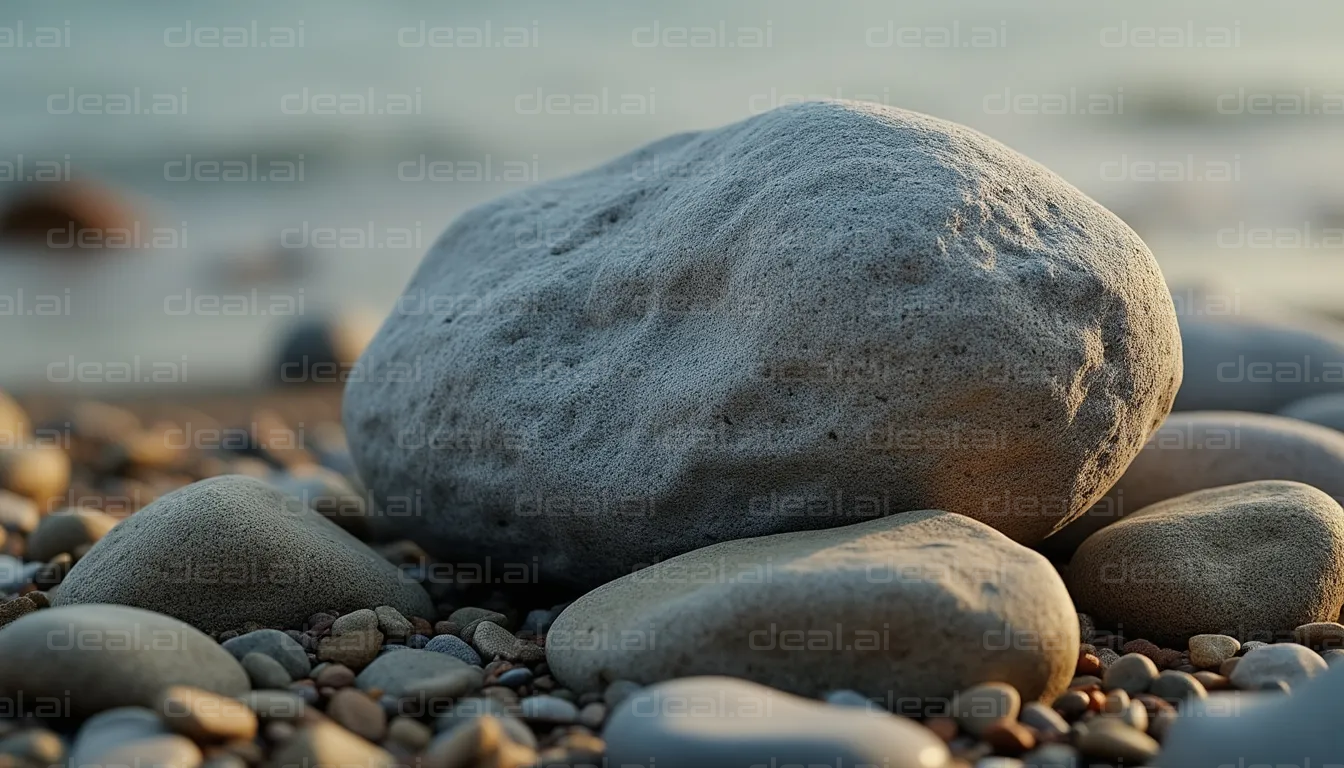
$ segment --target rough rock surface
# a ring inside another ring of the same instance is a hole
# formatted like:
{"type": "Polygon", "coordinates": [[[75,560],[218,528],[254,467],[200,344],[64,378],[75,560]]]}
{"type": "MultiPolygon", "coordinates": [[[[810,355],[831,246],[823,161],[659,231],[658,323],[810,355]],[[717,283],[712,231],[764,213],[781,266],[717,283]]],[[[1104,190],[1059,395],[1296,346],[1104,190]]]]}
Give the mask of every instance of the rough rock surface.
{"type": "Polygon", "coordinates": [[[407,615],[431,616],[430,598],[419,584],[401,575],[393,564],[316,512],[257,479],[229,474],[204,480],[165,495],[113,528],[74,566],[56,592],[54,604],[111,603],[137,606],[174,616],[207,631],[231,630],[252,621],[267,626],[299,627],[315,612],[333,608],[346,612],[378,605],[390,605],[407,615]]]}
{"type": "Polygon", "coordinates": [[[1152,504],[1198,490],[1260,480],[1289,480],[1306,483],[1344,502],[1344,435],[1331,429],[1279,416],[1252,413],[1215,411],[1173,413],[1154,434],[1117,483],[1089,511],[1041,544],[1040,550],[1055,558],[1065,559],[1092,533],[1152,504]]]}
{"type": "Polygon", "coordinates": [[[608,681],[620,679],[648,684],[691,675],[729,675],[816,697],[834,688],[848,688],[884,701],[888,696],[945,698],[978,683],[997,681],[1017,687],[1023,699],[1050,698],[1066,689],[1078,657],[1079,623],[1064,584],[1046,559],[971,518],[939,511],[916,511],[846,527],[725,542],[672,558],[598,588],[567,607],[547,635],[547,660],[553,675],[573,691],[601,690],[608,681]]]}
{"type": "Polygon", "coordinates": [[[936,507],[974,517],[1032,544],[1090,506],[1111,485],[1168,411],[1180,381],[1179,335],[1171,299],[1151,253],[1122,221],[1044,168],[971,129],[912,112],[855,102],[815,102],[777,109],[716,130],[671,136],[585,173],[521,191],[466,212],[435,244],[362,359],[346,390],[343,416],[361,475],[385,514],[375,521],[445,557],[529,562],[534,555],[547,577],[593,587],[647,563],[719,541],[848,523],[882,514],[936,507]]]}
{"type": "Polygon", "coordinates": [[[60,701],[63,710],[67,696],[71,713],[78,719],[112,707],[130,706],[152,707],[160,690],[171,685],[190,685],[231,697],[249,691],[249,678],[234,657],[209,637],[179,620],[142,609],[116,605],[78,605],[45,609],[27,615],[0,630],[0,695],[13,702],[22,691],[23,702],[60,701]]]}
{"type": "Polygon", "coordinates": [[[1164,749],[1156,764],[1164,768],[1217,768],[1230,765],[1301,765],[1323,766],[1338,762],[1344,751],[1344,698],[1338,694],[1344,683],[1344,666],[1336,666],[1295,687],[1291,696],[1277,694],[1217,693],[1195,704],[1190,716],[1176,717],[1164,742],[1164,749]]]}
{"type": "Polygon", "coordinates": [[[952,763],[946,746],[932,731],[911,720],[889,714],[829,706],[741,680],[722,677],[696,677],[668,682],[636,693],[614,711],[604,732],[607,742],[606,760],[613,765],[735,766],[758,765],[880,765],[889,768],[941,768],[952,763]]]}
{"type": "Polygon", "coordinates": [[[1079,548],[1068,568],[1069,591],[1080,608],[1104,625],[1124,627],[1126,633],[1178,648],[1197,634],[1223,634],[1242,640],[1265,640],[1305,623],[1337,619],[1344,600],[1344,511],[1330,496],[1305,484],[1287,481],[1261,481],[1194,492],[1146,508],[1092,535],[1079,548]]]}

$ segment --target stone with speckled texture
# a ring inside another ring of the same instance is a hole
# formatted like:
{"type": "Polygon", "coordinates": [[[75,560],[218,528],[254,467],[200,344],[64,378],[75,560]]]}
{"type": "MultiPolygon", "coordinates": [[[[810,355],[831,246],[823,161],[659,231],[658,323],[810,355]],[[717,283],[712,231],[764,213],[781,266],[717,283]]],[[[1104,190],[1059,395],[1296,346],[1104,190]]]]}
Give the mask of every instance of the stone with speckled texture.
{"type": "Polygon", "coordinates": [[[1124,516],[1158,502],[1198,490],[1260,480],[1292,480],[1310,485],[1344,501],[1344,435],[1334,430],[1288,418],[1266,414],[1210,411],[1173,413],[1148,442],[1112,489],[1088,512],[1042,543],[1040,550],[1053,557],[1065,559],[1090,535],[1124,516]]]}
{"type": "Polygon", "coordinates": [[[673,135],[584,173],[520,191],[463,214],[434,245],[347,384],[343,417],[361,476],[386,514],[371,521],[388,535],[411,537],[446,560],[538,561],[547,578],[590,588],[651,562],[715,542],[839,524],[914,509],[942,508],[982,520],[1024,543],[1034,543],[1086,509],[1112,484],[1169,410],[1180,380],[1180,340],[1171,298],[1150,250],[1121,220],[1043,167],[967,127],[879,104],[825,100],[779,108],[715,130],[673,135]]]}
{"type": "Polygon", "coordinates": [[[1241,640],[1266,639],[1305,623],[1337,619],[1344,600],[1344,511],[1330,496],[1306,484],[1288,481],[1259,481],[1189,493],[1148,507],[1092,535],[1079,548],[1068,568],[1069,590],[1080,609],[1094,616],[1101,625],[1123,626],[1127,633],[1173,647],[1182,647],[1192,635],[1221,633],[1241,640]]]}
{"type": "Polygon", "coordinates": [[[1025,700],[1050,698],[1066,689],[1077,662],[1079,627],[1074,607],[1057,572],[1043,557],[972,518],[940,511],[917,511],[824,531],[791,533],[721,543],[669,559],[600,587],[571,604],[556,620],[547,637],[546,654],[551,673],[567,687],[580,692],[600,690],[612,679],[650,684],[677,677],[708,674],[740,677],[803,695],[818,696],[840,686],[883,701],[888,697],[946,698],[973,685],[993,681],[1014,686],[1025,700]]]}
{"type": "Polygon", "coordinates": [[[79,560],[56,591],[54,604],[113,603],[138,606],[174,616],[207,631],[223,631],[254,622],[267,626],[300,627],[311,614],[331,608],[346,612],[387,604],[408,615],[433,615],[432,603],[419,583],[403,577],[394,565],[329,520],[260,480],[238,475],[225,475],[197,482],[161,497],[112,529],[79,560]]]}

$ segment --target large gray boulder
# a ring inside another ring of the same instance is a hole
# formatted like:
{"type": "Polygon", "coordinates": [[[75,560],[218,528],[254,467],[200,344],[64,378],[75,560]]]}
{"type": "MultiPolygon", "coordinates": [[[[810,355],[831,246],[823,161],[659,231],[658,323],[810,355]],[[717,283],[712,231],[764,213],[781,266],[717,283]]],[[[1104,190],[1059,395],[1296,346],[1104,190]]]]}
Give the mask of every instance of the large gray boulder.
{"type": "Polygon", "coordinates": [[[1045,558],[974,519],[939,511],[915,511],[825,531],[796,532],[720,543],[666,560],[599,587],[564,609],[547,634],[547,661],[554,677],[573,691],[594,691],[617,679],[649,684],[695,675],[729,675],[815,698],[835,688],[851,689],[878,700],[942,700],[979,683],[998,682],[1012,684],[1024,698],[1051,700],[1066,688],[1076,669],[1080,629],[1074,605],[1059,575],[1045,558]]]}
{"type": "Polygon", "coordinates": [[[239,475],[223,475],[194,483],[163,496],[114,527],[74,565],[55,593],[53,604],[112,603],[141,607],[173,616],[209,632],[236,629],[251,621],[267,626],[297,628],[316,612],[335,609],[344,612],[390,604],[405,615],[432,616],[433,606],[422,586],[363,543],[315,511],[260,480],[239,475]]]}
{"type": "Polygon", "coordinates": [[[1199,490],[1262,480],[1289,480],[1308,484],[1344,503],[1344,433],[1291,418],[1255,412],[1174,412],[1148,442],[1113,487],[1092,508],[1043,542],[1039,549],[1053,558],[1065,560],[1093,533],[1155,503],[1199,490]]]}
{"type": "Polygon", "coordinates": [[[1151,253],[1124,223],[1043,167],[973,130],[923,115],[873,104],[820,101],[781,108],[720,129],[672,136],[587,172],[509,195],[464,214],[436,243],[348,381],[343,415],[360,473],[381,507],[384,531],[412,537],[444,558],[538,563],[541,577],[591,587],[654,560],[723,540],[833,526],[906,510],[940,508],[978,518],[1021,542],[1036,542],[1088,507],[1110,486],[1167,413],[1180,381],[1180,341],[1171,299],[1151,253]]]}

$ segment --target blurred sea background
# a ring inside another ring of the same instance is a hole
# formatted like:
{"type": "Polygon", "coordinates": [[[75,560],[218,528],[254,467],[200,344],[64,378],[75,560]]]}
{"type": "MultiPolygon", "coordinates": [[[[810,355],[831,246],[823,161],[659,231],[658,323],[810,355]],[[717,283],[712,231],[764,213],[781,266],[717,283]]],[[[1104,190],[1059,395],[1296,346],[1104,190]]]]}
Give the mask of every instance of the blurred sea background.
{"type": "Polygon", "coordinates": [[[242,387],[269,377],[276,347],[298,322],[343,316],[372,327],[388,312],[425,251],[461,211],[501,194],[583,169],[669,133],[713,127],[804,98],[860,98],[920,111],[975,127],[1048,166],[1125,219],[1152,247],[1173,289],[1209,284],[1247,304],[1277,301],[1336,311],[1344,258],[1344,4],[1328,2],[1017,2],[744,2],[653,0],[647,2],[229,1],[6,3],[0,10],[0,113],[0,209],[44,186],[91,180],[133,210],[139,247],[46,248],[10,241],[0,249],[0,385],[21,391],[68,386],[66,368],[88,362],[137,366],[147,378],[154,363],[182,364],[181,384],[242,387]],[[60,297],[60,312],[33,312],[37,296],[60,297]]]}

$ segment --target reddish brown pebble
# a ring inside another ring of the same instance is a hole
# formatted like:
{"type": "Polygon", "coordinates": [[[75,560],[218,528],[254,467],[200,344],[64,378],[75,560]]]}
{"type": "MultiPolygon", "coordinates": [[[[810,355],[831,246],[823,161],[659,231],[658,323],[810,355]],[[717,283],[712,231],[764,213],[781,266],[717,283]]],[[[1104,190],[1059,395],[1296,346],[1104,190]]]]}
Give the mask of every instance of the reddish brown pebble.
{"type": "Polygon", "coordinates": [[[435,635],[434,626],[426,618],[415,616],[409,618],[412,625],[412,630],[413,634],[418,634],[431,637],[435,635]]]}
{"type": "Polygon", "coordinates": [[[461,629],[460,625],[451,621],[441,621],[434,624],[433,629],[435,636],[440,635],[450,635],[459,636],[461,629]]]}
{"type": "Polygon", "coordinates": [[[933,717],[925,720],[923,724],[936,735],[945,742],[950,742],[958,736],[958,727],[954,719],[947,717],[933,717]]]}
{"type": "Polygon", "coordinates": [[[1091,653],[1084,652],[1080,654],[1076,667],[1075,675],[1082,676],[1099,676],[1103,672],[1099,658],[1091,653]]]}
{"type": "Polygon", "coordinates": [[[1093,690],[1089,693],[1090,699],[1088,709],[1093,712],[1100,712],[1104,710],[1106,699],[1106,694],[1099,690],[1093,690]]]}
{"type": "Polygon", "coordinates": [[[1231,687],[1229,679],[1223,675],[1209,671],[1199,671],[1192,674],[1207,690],[1225,690],[1231,687]]]}
{"type": "Polygon", "coordinates": [[[982,734],[982,739],[993,747],[996,754],[1011,756],[1017,756],[1036,747],[1037,739],[1035,733],[1028,727],[1016,721],[1004,719],[989,726],[982,734]]]}
{"type": "Polygon", "coordinates": [[[1150,657],[1160,669],[1172,669],[1187,662],[1181,652],[1173,649],[1168,649],[1164,648],[1159,650],[1150,657]]]}
{"type": "Polygon", "coordinates": [[[379,742],[386,735],[387,726],[386,715],[380,704],[361,691],[351,688],[346,688],[336,693],[327,704],[326,714],[348,730],[372,742],[379,742]]]}

